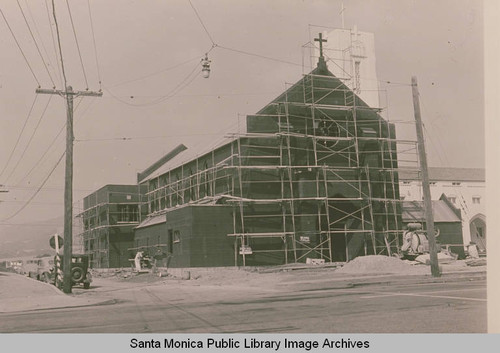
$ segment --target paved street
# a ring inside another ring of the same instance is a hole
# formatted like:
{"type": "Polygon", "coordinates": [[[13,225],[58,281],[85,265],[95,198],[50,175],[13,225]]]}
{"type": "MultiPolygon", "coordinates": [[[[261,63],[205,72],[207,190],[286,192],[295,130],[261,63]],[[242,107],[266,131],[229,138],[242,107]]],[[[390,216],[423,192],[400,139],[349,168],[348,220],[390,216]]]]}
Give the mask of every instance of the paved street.
{"type": "Polygon", "coordinates": [[[74,297],[91,299],[105,304],[82,307],[41,310],[0,314],[0,332],[117,333],[152,333],[195,332],[230,333],[234,332],[251,333],[277,332],[290,333],[300,332],[315,333],[375,333],[486,332],[486,282],[484,273],[447,275],[435,280],[429,276],[387,276],[344,278],[330,278],[320,274],[302,274],[298,272],[292,275],[267,274],[263,283],[251,281],[231,285],[200,282],[195,280],[185,281],[168,279],[150,283],[126,282],[111,278],[97,278],[89,291],[74,288],[74,297]]]}

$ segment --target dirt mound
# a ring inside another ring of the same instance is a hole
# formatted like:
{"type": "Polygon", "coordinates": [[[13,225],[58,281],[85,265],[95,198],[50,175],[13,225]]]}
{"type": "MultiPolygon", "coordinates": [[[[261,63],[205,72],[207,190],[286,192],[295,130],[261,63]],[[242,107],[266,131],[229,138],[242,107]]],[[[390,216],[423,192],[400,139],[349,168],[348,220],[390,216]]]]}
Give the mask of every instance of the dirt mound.
{"type": "Polygon", "coordinates": [[[412,265],[397,258],[379,255],[372,255],[368,256],[361,256],[356,258],[352,261],[347,263],[341,268],[335,271],[340,273],[361,274],[385,274],[389,273],[394,274],[413,274],[416,272],[423,272],[428,270],[424,266],[412,265]]]}

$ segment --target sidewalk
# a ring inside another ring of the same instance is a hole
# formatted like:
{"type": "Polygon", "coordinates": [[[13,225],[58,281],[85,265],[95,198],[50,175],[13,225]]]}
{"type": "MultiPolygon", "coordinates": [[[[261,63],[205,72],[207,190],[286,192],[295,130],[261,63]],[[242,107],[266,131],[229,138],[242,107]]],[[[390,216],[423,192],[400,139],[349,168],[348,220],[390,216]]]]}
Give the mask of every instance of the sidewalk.
{"type": "Polygon", "coordinates": [[[74,307],[104,304],[107,302],[101,299],[83,298],[65,294],[54,286],[21,275],[4,272],[0,272],[0,313],[4,313],[48,309],[74,307]]]}

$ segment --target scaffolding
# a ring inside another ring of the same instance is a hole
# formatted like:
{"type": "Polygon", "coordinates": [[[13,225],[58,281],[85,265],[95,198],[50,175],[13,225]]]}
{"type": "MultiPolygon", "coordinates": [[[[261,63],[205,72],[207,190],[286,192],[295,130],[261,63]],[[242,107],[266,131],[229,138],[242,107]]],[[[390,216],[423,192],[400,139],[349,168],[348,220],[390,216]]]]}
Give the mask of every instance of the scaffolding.
{"type": "MultiPolygon", "coordinates": [[[[84,253],[89,255],[89,263],[92,268],[108,268],[112,262],[109,255],[114,251],[120,252],[124,249],[113,249],[114,244],[113,239],[109,239],[115,235],[123,237],[128,234],[132,245],[133,232],[133,228],[139,224],[143,215],[144,196],[136,186],[132,186],[136,192],[127,192],[114,190],[111,185],[109,189],[105,187],[86,197],[84,201],[83,211],[76,216],[80,223],[83,230],[78,236],[81,240],[84,253]],[[116,199],[117,195],[123,196],[125,200],[116,199]]],[[[118,242],[123,241],[120,238],[118,242]]]]}
{"type": "Polygon", "coordinates": [[[402,169],[418,172],[417,146],[415,141],[396,139],[395,126],[380,116],[381,108],[370,108],[340,80],[319,66],[256,114],[247,116],[247,132],[229,134],[227,143],[150,179],[148,197],[149,215],[160,214],[185,204],[228,204],[233,206],[233,232],[226,235],[234,239],[234,265],[272,264],[296,262],[304,262],[308,258],[322,259],[327,262],[348,261],[360,255],[379,254],[392,255],[400,246],[402,228],[398,173],[402,169]]]}

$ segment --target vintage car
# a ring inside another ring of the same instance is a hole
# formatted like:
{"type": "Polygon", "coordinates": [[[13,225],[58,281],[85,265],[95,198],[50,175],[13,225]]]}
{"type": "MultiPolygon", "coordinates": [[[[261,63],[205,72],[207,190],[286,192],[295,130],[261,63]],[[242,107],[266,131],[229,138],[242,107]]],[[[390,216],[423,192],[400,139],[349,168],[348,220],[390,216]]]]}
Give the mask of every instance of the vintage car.
{"type": "MultiPolygon", "coordinates": [[[[88,255],[78,254],[72,254],[71,276],[72,286],[79,285],[83,285],[83,289],[88,289],[92,281],[92,277],[89,271],[89,259],[88,255]]],[[[61,263],[61,269],[64,273],[64,257],[60,255],[61,263]]],[[[56,283],[56,285],[61,286],[63,283],[56,283]]]]}

